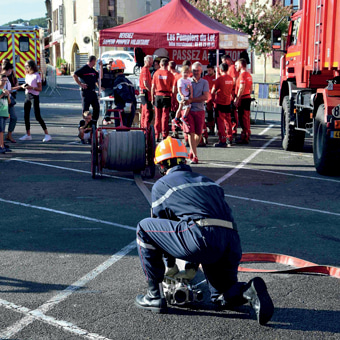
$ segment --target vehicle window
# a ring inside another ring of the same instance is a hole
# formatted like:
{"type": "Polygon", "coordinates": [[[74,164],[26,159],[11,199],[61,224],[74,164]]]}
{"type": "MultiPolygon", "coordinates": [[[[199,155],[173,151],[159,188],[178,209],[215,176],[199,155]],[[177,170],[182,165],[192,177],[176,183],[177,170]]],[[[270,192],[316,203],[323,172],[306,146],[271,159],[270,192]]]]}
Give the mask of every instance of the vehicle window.
{"type": "Polygon", "coordinates": [[[0,52],[7,52],[8,48],[8,41],[7,37],[0,37],[0,52]]]}
{"type": "Polygon", "coordinates": [[[22,52],[28,52],[29,50],[29,38],[27,37],[20,37],[19,40],[19,50],[22,52]]]}
{"type": "Polygon", "coordinates": [[[298,19],[292,22],[292,31],[290,40],[290,44],[288,45],[296,45],[298,40],[299,28],[300,28],[301,18],[298,18],[298,19]]]}

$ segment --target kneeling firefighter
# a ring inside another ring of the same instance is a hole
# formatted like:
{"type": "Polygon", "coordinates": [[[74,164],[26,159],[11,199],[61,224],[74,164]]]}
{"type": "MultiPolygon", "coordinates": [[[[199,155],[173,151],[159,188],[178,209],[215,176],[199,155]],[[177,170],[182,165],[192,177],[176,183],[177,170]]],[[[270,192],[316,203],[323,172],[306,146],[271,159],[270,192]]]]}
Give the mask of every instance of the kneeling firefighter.
{"type": "MultiPolygon", "coordinates": [[[[135,89],[131,81],[126,78],[124,74],[125,65],[123,61],[118,59],[112,62],[111,69],[115,77],[113,85],[113,93],[115,105],[115,108],[123,110],[122,116],[123,124],[127,127],[131,127],[134,119],[137,104],[136,99],[135,93],[135,89]]],[[[120,126],[118,120],[116,120],[116,126],[120,126]]]]}
{"type": "Polygon", "coordinates": [[[178,258],[188,262],[201,264],[209,287],[212,302],[220,306],[227,305],[237,306],[249,302],[255,311],[259,324],[266,324],[272,317],[274,310],[272,301],[267,291],[265,282],[261,278],[256,277],[247,283],[238,282],[237,273],[242,253],[240,240],[231,210],[225,200],[223,188],[210,179],[200,174],[192,172],[190,166],[186,165],[187,151],[183,143],[177,139],[168,137],[157,146],[155,153],[155,162],[164,176],[155,183],[152,189],[152,210],[154,218],[147,218],[140,221],[137,227],[137,246],[141,262],[148,284],[147,294],[136,296],[135,303],[137,307],[160,313],[167,311],[167,303],[163,293],[162,286],[165,270],[163,257],[178,258]]]}

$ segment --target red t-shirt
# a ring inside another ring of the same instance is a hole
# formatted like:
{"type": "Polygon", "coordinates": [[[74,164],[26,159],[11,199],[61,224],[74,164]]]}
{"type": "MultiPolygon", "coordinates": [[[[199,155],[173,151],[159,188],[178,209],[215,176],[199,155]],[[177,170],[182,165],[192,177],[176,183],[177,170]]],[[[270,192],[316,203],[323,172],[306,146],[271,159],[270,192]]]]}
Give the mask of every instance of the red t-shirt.
{"type": "Polygon", "coordinates": [[[211,91],[216,79],[216,76],[215,75],[209,76],[211,75],[207,75],[202,78],[206,80],[207,80],[209,84],[209,97],[207,101],[208,102],[212,100],[212,98],[211,91]]]}
{"type": "Polygon", "coordinates": [[[154,85],[155,95],[167,95],[171,94],[174,83],[174,77],[172,73],[167,70],[164,70],[160,69],[155,72],[153,76],[152,83],[154,85]]]}
{"type": "Polygon", "coordinates": [[[233,81],[232,77],[226,74],[225,74],[216,79],[214,83],[213,87],[215,90],[214,92],[216,93],[215,102],[216,104],[225,105],[230,105],[231,101],[231,97],[233,86],[233,81]]]}
{"type": "Polygon", "coordinates": [[[174,81],[173,86],[177,87],[177,80],[181,78],[182,78],[182,77],[181,73],[175,72],[174,73],[170,71],[174,77],[174,81]]]}
{"type": "MultiPolygon", "coordinates": [[[[139,79],[139,83],[140,89],[141,92],[147,88],[144,85],[144,81],[146,81],[149,83],[150,89],[152,84],[151,74],[148,67],[144,66],[145,67],[142,67],[139,79]]],[[[149,101],[151,97],[151,93],[149,91],[148,93],[149,101]]]]}
{"type": "Polygon", "coordinates": [[[236,80],[239,76],[239,72],[236,71],[235,65],[230,65],[232,66],[229,66],[227,73],[229,75],[233,78],[236,78],[236,80]]]}
{"type": "Polygon", "coordinates": [[[237,95],[241,84],[245,84],[245,89],[242,95],[242,97],[246,97],[244,96],[250,97],[250,95],[252,91],[252,78],[251,74],[246,71],[245,72],[241,72],[236,82],[235,94],[237,95]]]}

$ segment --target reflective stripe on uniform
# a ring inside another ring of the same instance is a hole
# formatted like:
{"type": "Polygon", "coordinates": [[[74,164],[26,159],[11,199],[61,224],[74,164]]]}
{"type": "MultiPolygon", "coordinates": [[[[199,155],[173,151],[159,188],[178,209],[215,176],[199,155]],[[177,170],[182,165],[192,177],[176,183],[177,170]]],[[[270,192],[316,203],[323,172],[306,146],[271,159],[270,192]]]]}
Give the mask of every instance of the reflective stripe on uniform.
{"type": "Polygon", "coordinates": [[[145,243],[139,239],[137,237],[136,242],[137,240],[137,244],[146,249],[156,250],[156,249],[153,245],[145,243]]]}
{"type": "Polygon", "coordinates": [[[196,187],[215,186],[219,186],[220,185],[214,182],[199,182],[197,183],[186,183],[170,189],[162,196],[157,200],[152,203],[152,208],[154,208],[160,205],[167,199],[175,192],[179,190],[183,190],[192,187],[196,187]]]}
{"type": "Polygon", "coordinates": [[[112,88],[114,89],[114,90],[120,87],[118,87],[118,86],[125,85],[133,87],[135,86],[131,83],[123,82],[121,83],[120,83],[116,86],[112,88]]]}
{"type": "Polygon", "coordinates": [[[194,221],[196,224],[202,227],[211,226],[223,227],[231,229],[234,229],[234,225],[233,222],[219,219],[207,218],[206,219],[202,219],[194,221]]]}

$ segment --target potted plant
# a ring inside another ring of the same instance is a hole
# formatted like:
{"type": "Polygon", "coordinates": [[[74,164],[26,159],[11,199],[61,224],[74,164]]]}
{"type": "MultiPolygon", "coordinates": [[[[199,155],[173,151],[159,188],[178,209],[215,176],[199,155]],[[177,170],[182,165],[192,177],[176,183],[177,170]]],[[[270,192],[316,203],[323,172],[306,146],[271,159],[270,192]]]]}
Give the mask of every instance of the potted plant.
{"type": "Polygon", "coordinates": [[[67,74],[67,64],[66,60],[60,57],[58,57],[57,60],[57,66],[56,64],[57,71],[57,75],[63,75],[67,74]]]}

